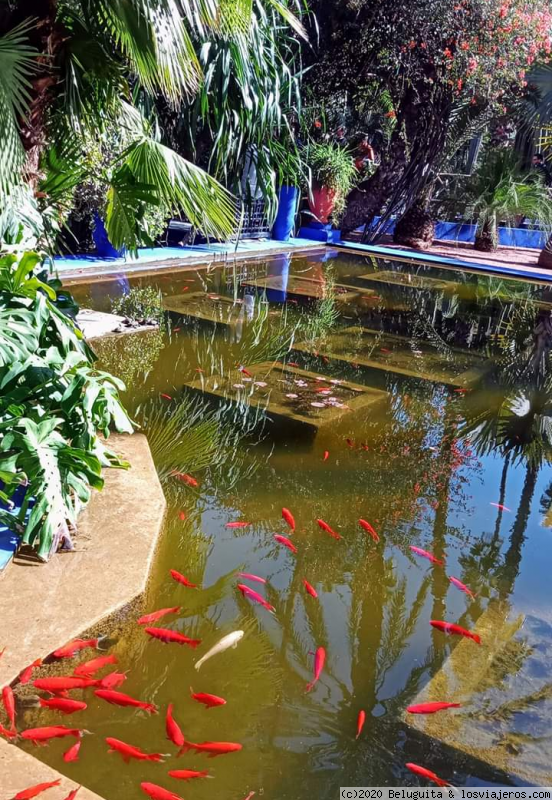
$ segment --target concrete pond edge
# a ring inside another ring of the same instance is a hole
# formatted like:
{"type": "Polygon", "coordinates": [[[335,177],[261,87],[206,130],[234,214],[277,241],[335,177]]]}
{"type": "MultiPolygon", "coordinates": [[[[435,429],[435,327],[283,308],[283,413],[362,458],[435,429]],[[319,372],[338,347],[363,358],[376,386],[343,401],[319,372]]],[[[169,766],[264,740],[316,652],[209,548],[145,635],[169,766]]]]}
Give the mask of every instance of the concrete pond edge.
{"type": "MultiPolygon", "coordinates": [[[[80,518],[75,552],[57,555],[44,565],[15,558],[0,576],[0,649],[7,648],[0,662],[0,687],[13,683],[22,670],[37,658],[45,658],[59,647],[77,636],[100,633],[121,623],[139,604],[147,585],[151,566],[163,526],[166,502],[146,437],[141,434],[110,436],[110,446],[132,466],[129,470],[105,470],[105,486],[102,492],[96,492],[80,518]]],[[[79,785],[15,745],[0,738],[0,800],[9,800],[21,790],[38,783],[61,780],[60,787],[47,795],[55,800],[64,798],[79,785]]],[[[77,800],[104,800],[83,786],[78,793],[77,800]]]]}

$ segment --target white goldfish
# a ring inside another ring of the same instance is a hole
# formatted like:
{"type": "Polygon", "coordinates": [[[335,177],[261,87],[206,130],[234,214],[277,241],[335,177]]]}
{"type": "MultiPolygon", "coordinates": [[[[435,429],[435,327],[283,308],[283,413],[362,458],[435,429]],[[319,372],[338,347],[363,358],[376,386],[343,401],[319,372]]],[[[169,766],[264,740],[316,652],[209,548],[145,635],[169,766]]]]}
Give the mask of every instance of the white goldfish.
{"type": "Polygon", "coordinates": [[[195,663],[195,669],[199,670],[202,664],[215,655],[223,652],[230,648],[235,648],[244,635],[244,631],[240,630],[237,630],[225,636],[215,645],[200,659],[195,663]]]}

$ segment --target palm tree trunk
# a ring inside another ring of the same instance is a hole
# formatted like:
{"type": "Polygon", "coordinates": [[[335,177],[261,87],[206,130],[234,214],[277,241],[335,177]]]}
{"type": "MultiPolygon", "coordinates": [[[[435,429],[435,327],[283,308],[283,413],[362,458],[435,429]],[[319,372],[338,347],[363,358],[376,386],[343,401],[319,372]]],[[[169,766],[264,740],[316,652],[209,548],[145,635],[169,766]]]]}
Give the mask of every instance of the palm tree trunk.
{"type": "Polygon", "coordinates": [[[482,230],[476,234],[474,249],[484,252],[495,252],[498,248],[498,240],[496,226],[493,220],[487,218],[484,223],[482,230]]]}
{"type": "Polygon", "coordinates": [[[546,243],[545,247],[541,250],[538,261],[538,266],[548,269],[552,269],[552,234],[546,243]]]}
{"type": "Polygon", "coordinates": [[[418,249],[426,250],[430,248],[435,237],[435,222],[431,213],[427,210],[427,206],[422,198],[412,205],[400,219],[396,225],[393,238],[395,243],[404,245],[418,249]]]}
{"type": "Polygon", "coordinates": [[[39,179],[41,155],[46,145],[46,116],[52,107],[54,96],[54,88],[59,82],[59,76],[55,74],[55,69],[64,40],[64,33],[57,21],[58,0],[44,0],[40,4],[33,0],[19,0],[10,21],[10,25],[16,24],[30,18],[36,22],[30,32],[30,44],[36,48],[39,54],[37,58],[39,70],[31,82],[29,112],[20,124],[20,135],[26,155],[25,175],[31,186],[35,187],[39,179]]]}

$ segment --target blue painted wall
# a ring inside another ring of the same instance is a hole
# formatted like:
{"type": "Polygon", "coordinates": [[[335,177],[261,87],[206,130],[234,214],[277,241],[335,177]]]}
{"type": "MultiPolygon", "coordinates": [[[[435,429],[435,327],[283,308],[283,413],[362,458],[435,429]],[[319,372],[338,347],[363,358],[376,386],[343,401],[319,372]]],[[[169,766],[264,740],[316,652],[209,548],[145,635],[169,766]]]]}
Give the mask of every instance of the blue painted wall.
{"type": "MultiPolygon", "coordinates": [[[[499,245],[531,248],[541,250],[549,237],[547,233],[537,229],[513,228],[499,227],[499,245]]],[[[476,226],[468,223],[438,222],[436,226],[436,240],[444,240],[471,243],[475,241],[476,226]]],[[[330,226],[316,226],[312,224],[301,229],[298,235],[302,238],[329,243],[338,243],[341,239],[340,231],[326,229],[330,226]]],[[[392,220],[387,226],[386,233],[393,234],[395,224],[392,220]]],[[[362,231],[361,227],[358,231],[362,231]]]]}

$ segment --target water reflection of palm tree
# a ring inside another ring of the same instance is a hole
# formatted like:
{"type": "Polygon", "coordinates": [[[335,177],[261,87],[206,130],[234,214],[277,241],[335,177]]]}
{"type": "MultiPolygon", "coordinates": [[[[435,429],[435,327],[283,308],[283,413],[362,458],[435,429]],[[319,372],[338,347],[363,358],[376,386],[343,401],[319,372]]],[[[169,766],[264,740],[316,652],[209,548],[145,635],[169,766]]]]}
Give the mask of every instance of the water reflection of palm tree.
{"type": "Polygon", "coordinates": [[[502,348],[505,355],[500,359],[487,391],[466,399],[465,414],[466,420],[460,432],[470,438],[479,456],[499,452],[504,459],[500,490],[499,508],[493,537],[490,544],[493,554],[498,554],[499,548],[498,540],[503,511],[508,470],[511,464],[525,465],[526,473],[517,514],[510,533],[509,547],[497,572],[500,597],[505,598],[512,589],[519,571],[523,545],[538,474],[542,464],[552,460],[552,418],[550,404],[552,389],[552,377],[549,366],[552,343],[552,325],[550,311],[537,312],[535,306],[526,305],[515,310],[506,328],[502,348]]]}

